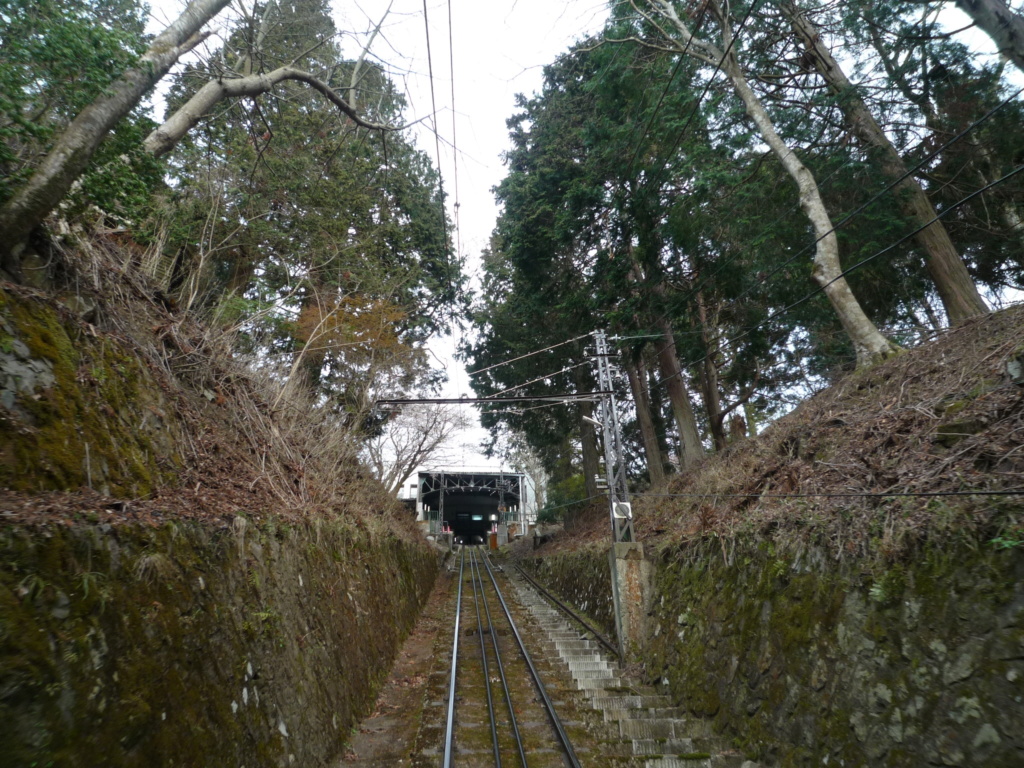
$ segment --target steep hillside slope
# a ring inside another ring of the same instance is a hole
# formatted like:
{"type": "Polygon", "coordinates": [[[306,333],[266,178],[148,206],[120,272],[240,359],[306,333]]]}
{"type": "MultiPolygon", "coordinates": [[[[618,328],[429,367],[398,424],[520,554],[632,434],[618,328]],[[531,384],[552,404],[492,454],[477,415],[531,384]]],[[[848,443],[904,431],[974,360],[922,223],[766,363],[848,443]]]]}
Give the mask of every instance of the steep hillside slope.
{"type": "Polygon", "coordinates": [[[434,581],[439,559],[380,485],[364,475],[335,420],[304,397],[301,388],[284,389],[232,356],[226,335],[179,311],[138,273],[131,249],[101,238],[64,259],[76,277],[44,292],[0,283],[0,737],[6,766],[329,765],[339,756],[352,725],[364,713],[434,581]]]}
{"type": "MultiPolygon", "coordinates": [[[[1017,306],[946,331],[929,344],[906,351],[887,362],[851,374],[798,407],[754,439],[743,440],[672,480],[667,489],[637,496],[634,501],[637,535],[647,542],[750,534],[774,541],[795,540],[815,543],[841,554],[899,557],[918,543],[948,538],[1024,540],[1024,383],[1024,306],[1017,306]]],[[[594,507],[577,525],[572,535],[548,546],[573,547],[606,536],[606,510],[594,507]]]]}

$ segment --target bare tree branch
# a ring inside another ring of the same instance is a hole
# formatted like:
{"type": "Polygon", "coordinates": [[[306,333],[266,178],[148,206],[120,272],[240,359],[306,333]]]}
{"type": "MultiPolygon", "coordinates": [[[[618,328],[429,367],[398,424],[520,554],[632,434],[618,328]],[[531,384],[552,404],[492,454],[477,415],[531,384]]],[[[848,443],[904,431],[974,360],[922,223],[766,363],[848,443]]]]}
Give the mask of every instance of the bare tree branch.
{"type": "Polygon", "coordinates": [[[364,120],[349,103],[327,84],[312,74],[286,65],[265,74],[254,74],[243,77],[218,79],[207,82],[197,93],[145,139],[144,144],[146,151],[158,157],[168,152],[184,137],[186,133],[206,116],[212,108],[225,99],[256,96],[269,92],[281,82],[292,81],[305,83],[320,93],[356,124],[365,128],[383,131],[397,131],[399,127],[364,120]]]}

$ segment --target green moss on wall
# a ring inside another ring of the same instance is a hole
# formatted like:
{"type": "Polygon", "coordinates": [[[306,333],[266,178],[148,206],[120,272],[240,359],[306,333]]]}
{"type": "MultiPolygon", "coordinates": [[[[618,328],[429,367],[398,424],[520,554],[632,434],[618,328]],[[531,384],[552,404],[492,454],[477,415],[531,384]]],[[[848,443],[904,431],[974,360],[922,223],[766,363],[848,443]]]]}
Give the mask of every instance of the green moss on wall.
{"type": "MultiPolygon", "coordinates": [[[[705,717],[745,755],[783,766],[834,764],[894,766],[1017,766],[1024,753],[1024,599],[1024,552],[971,543],[923,551],[914,561],[890,564],[834,561],[810,546],[784,551],[767,542],[751,539],[723,549],[718,541],[699,541],[664,548],[655,559],[654,599],[644,660],[649,676],[664,683],[677,702],[696,716],[705,717]]],[[[582,589],[575,574],[607,568],[606,554],[595,551],[546,558],[537,570],[566,597],[582,589]]]]}
{"type": "Polygon", "coordinates": [[[27,530],[10,527],[0,533],[0,739],[5,748],[5,766],[51,765],[72,767],[177,765],[194,767],[236,765],[329,765],[358,716],[365,712],[431,586],[437,567],[436,556],[426,548],[340,522],[258,528],[238,518],[233,529],[215,529],[192,523],[159,528],[92,526],[27,530]]]}
{"type": "Polygon", "coordinates": [[[138,358],[109,336],[86,331],[76,318],[65,314],[58,305],[39,298],[0,296],[0,330],[9,341],[0,360],[0,384],[8,407],[0,407],[0,484],[20,491],[65,490],[89,485],[113,496],[144,497],[160,484],[170,482],[181,462],[174,449],[177,430],[172,409],[161,393],[159,383],[138,358]]]}

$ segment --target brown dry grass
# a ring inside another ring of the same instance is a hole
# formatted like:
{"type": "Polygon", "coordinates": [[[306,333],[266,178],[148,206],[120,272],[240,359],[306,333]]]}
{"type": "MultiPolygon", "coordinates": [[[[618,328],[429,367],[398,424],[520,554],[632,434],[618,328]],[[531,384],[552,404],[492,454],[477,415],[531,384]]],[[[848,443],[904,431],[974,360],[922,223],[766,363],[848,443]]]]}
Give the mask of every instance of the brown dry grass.
{"type": "MultiPolygon", "coordinates": [[[[66,300],[71,294],[97,307],[88,322],[63,311],[68,322],[78,322],[86,334],[108,338],[141,357],[170,402],[184,428],[184,442],[179,447],[184,466],[176,485],[159,489],[148,499],[109,499],[87,489],[33,496],[0,490],[0,504],[8,521],[72,520],[76,513],[101,512],[104,520],[160,521],[170,519],[214,519],[228,523],[240,513],[256,520],[271,516],[299,519],[343,515],[360,524],[386,523],[402,535],[411,535],[412,526],[400,507],[357,462],[357,440],[336,415],[318,404],[302,387],[286,386],[265,371],[256,370],[232,353],[232,330],[219,329],[200,314],[180,311],[138,265],[148,257],[137,245],[114,236],[97,236],[61,254],[63,285],[56,295],[66,300]]],[[[6,284],[12,294],[29,294],[58,306],[57,297],[6,284]]]]}
{"type": "MultiPolygon", "coordinates": [[[[1000,535],[1024,539],[1024,496],[861,496],[857,494],[962,494],[981,491],[1024,490],[1024,387],[1007,375],[1007,362],[1024,356],[1024,307],[1019,305],[943,333],[938,339],[864,371],[855,372],[814,397],[752,439],[735,444],[722,454],[708,457],[695,469],[672,480],[662,496],[648,495],[634,499],[637,537],[651,543],[710,537],[753,536],[772,541],[813,543],[839,555],[900,557],[926,542],[939,543],[953,537],[987,540],[1000,535]],[[831,498],[813,494],[851,494],[831,498]]],[[[607,513],[587,517],[592,521],[569,536],[562,536],[547,546],[574,547],[607,540],[607,513]]]]}

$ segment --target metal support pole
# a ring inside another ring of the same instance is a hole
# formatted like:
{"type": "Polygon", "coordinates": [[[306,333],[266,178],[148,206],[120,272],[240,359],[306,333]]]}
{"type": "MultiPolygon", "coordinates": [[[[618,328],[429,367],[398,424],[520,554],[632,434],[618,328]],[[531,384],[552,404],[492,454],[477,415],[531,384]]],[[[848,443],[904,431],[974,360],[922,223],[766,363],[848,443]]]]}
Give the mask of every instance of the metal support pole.
{"type": "Polygon", "coordinates": [[[610,359],[610,353],[606,333],[597,330],[594,334],[596,349],[596,357],[598,372],[599,390],[605,393],[600,400],[601,423],[613,542],[633,542],[632,514],[626,477],[623,441],[618,420],[614,392],[614,373],[610,359]]]}
{"type": "MultiPolygon", "coordinates": [[[[441,472],[440,477],[439,509],[439,524],[442,531],[445,529],[444,504],[445,486],[446,482],[444,472],[441,472]]],[[[450,542],[454,543],[454,534],[452,531],[450,542]]]]}

